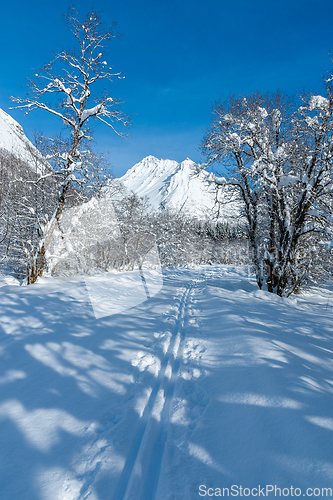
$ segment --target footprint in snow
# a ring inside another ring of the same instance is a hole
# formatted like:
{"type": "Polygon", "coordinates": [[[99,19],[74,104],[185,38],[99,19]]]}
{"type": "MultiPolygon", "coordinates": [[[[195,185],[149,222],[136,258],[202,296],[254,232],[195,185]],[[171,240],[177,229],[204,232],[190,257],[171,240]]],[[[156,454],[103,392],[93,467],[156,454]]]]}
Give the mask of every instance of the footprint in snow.
{"type": "Polygon", "coordinates": [[[131,362],[132,366],[138,368],[140,372],[148,371],[156,377],[161,367],[161,362],[159,358],[150,353],[139,351],[136,355],[131,362]]]}

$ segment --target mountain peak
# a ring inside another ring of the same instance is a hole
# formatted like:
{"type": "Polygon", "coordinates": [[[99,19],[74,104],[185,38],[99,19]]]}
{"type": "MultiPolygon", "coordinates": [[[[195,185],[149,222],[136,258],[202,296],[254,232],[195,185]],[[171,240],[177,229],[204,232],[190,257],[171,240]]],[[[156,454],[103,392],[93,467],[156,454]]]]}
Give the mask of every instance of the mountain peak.
{"type": "MultiPolygon", "coordinates": [[[[166,209],[200,219],[204,219],[211,218],[217,215],[215,183],[211,182],[212,178],[211,174],[205,171],[202,166],[197,164],[188,158],[180,163],[176,161],[167,159],[158,159],[153,156],[147,156],[143,160],[132,167],[120,180],[128,191],[136,193],[139,197],[147,197],[154,211],[156,210],[166,209]]],[[[230,217],[231,213],[235,213],[236,205],[229,206],[223,210],[222,217],[230,217]]]]}

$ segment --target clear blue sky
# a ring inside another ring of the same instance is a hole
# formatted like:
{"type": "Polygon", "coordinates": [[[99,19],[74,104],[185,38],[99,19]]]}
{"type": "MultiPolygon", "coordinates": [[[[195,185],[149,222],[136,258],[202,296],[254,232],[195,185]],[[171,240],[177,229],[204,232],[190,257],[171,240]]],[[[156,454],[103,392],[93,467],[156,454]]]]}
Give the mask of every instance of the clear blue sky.
{"type": "MultiPolygon", "coordinates": [[[[333,49],[333,0],[327,0],[158,0],[144,0],[94,1],[81,0],[73,3],[84,13],[94,5],[97,10],[103,11],[102,17],[106,23],[118,21],[118,30],[125,36],[112,42],[108,60],[115,70],[122,70],[126,79],[113,84],[113,94],[126,102],[122,108],[133,116],[129,139],[121,139],[102,126],[95,126],[96,149],[110,152],[109,158],[114,167],[114,173],[118,176],[150,153],[159,158],[168,158],[180,161],[188,157],[198,162],[204,160],[198,150],[204,129],[210,125],[212,102],[233,93],[240,94],[259,89],[263,91],[280,89],[292,93],[305,89],[320,93],[322,86],[322,76],[333,67],[328,52],[333,49]]],[[[52,58],[52,52],[73,47],[72,37],[64,26],[61,16],[68,8],[68,1],[48,2],[17,0],[12,2],[2,2],[1,8],[0,107],[7,111],[10,105],[9,95],[21,96],[25,94],[26,79],[52,58]]],[[[38,113],[25,116],[20,111],[9,111],[21,124],[30,139],[35,129],[49,135],[61,129],[61,124],[55,118],[38,113]]]]}

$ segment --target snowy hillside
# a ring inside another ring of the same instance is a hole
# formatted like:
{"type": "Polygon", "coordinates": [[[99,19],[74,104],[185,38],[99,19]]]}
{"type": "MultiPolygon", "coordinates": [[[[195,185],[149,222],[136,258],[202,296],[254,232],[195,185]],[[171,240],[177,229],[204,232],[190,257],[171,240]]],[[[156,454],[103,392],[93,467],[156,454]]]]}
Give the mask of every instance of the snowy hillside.
{"type": "Polygon", "coordinates": [[[158,159],[152,156],[148,156],[129,170],[120,180],[129,192],[133,191],[141,197],[147,197],[154,210],[167,209],[174,212],[180,212],[200,219],[210,217],[219,213],[221,218],[227,218],[238,213],[239,205],[235,202],[222,205],[219,212],[216,203],[216,193],[211,174],[201,169],[199,165],[188,158],[181,163],[171,160],[158,159]]]}
{"type": "Polygon", "coordinates": [[[43,163],[46,161],[43,157],[25,135],[22,126],[8,114],[0,108],[0,148],[13,155],[22,161],[32,164],[36,158],[43,163]]]}

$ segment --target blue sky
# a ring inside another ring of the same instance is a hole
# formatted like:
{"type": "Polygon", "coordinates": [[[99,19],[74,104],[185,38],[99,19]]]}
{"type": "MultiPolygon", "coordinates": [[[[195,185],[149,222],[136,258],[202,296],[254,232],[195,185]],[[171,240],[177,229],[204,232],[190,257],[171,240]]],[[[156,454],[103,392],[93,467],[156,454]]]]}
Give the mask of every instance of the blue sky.
{"type": "MultiPolygon", "coordinates": [[[[197,162],[205,160],[198,150],[205,129],[210,125],[212,103],[233,93],[241,94],[259,89],[263,91],[280,89],[292,93],[304,90],[321,91],[323,75],[332,68],[329,51],[333,49],[333,0],[278,0],[274,2],[258,0],[154,0],[87,1],[81,0],[75,4],[83,14],[94,5],[96,10],[103,11],[102,18],[108,24],[115,20],[123,37],[112,42],[108,60],[115,70],[122,70],[126,78],[113,84],[112,93],[124,101],[123,110],[133,116],[129,139],[120,139],[109,128],[95,127],[95,148],[109,153],[109,160],[113,165],[115,175],[119,176],[144,157],[151,154],[159,158],[168,158],[180,161],[188,157],[197,162]]],[[[74,46],[72,37],[64,25],[61,16],[68,8],[68,1],[47,2],[15,0],[1,4],[0,106],[7,112],[10,105],[9,95],[22,96],[26,93],[26,79],[52,58],[54,52],[74,46]]],[[[35,129],[49,135],[59,131],[61,126],[56,118],[37,112],[25,116],[18,110],[8,112],[19,121],[30,139],[35,129]]]]}

